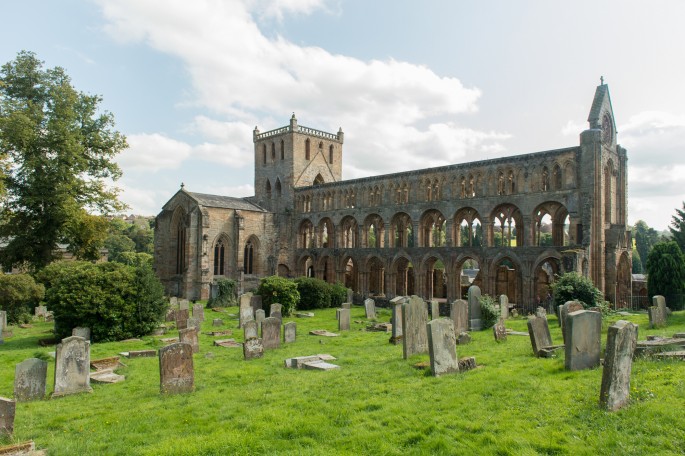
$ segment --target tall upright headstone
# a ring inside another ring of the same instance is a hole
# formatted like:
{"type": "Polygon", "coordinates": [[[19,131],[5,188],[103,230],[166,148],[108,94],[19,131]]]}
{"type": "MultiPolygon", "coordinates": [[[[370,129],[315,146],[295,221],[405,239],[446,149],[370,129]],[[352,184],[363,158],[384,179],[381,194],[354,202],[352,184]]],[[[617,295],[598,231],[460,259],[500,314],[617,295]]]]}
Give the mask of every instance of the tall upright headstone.
{"type": "Polygon", "coordinates": [[[198,353],[200,350],[198,336],[198,330],[194,327],[189,327],[185,329],[179,330],[179,343],[185,343],[190,344],[194,353],[198,353]]]}
{"type": "Polygon", "coordinates": [[[509,300],[507,295],[502,293],[499,297],[500,310],[500,314],[501,318],[505,320],[509,318],[509,300]]]}
{"type": "Polygon", "coordinates": [[[565,322],[566,328],[565,359],[565,369],[573,371],[598,367],[600,363],[601,341],[601,313],[592,311],[581,310],[569,313],[565,322]]]}
{"type": "Polygon", "coordinates": [[[254,310],[250,303],[250,301],[246,299],[241,299],[240,303],[239,312],[239,325],[242,329],[247,321],[255,320],[254,310]]]}
{"type": "Polygon", "coordinates": [[[604,410],[615,411],[626,405],[629,399],[633,354],[636,347],[638,330],[638,326],[628,321],[620,320],[608,327],[606,350],[603,367],[600,397],[600,405],[604,410]]]}
{"type": "Polygon", "coordinates": [[[469,286],[468,293],[469,317],[469,329],[472,331],[478,331],[482,329],[481,314],[481,307],[480,303],[481,291],[479,287],[475,285],[469,286]]]}
{"type": "Polygon", "coordinates": [[[16,402],[8,398],[0,397],[0,437],[5,436],[12,436],[14,428],[14,423],[16,407],[16,402]]]}
{"type": "Polygon", "coordinates": [[[469,307],[467,301],[459,299],[452,302],[450,306],[450,317],[453,322],[454,328],[457,335],[468,330],[468,313],[469,307]]]}
{"type": "Polygon", "coordinates": [[[374,319],[376,318],[376,314],[375,301],[372,299],[368,298],[364,300],[365,311],[365,315],[367,319],[374,319]]]}
{"type": "Polygon", "coordinates": [[[179,342],[160,348],[159,353],[160,385],[160,391],[164,394],[171,394],[191,392],[194,390],[194,378],[193,349],[190,344],[179,342]]]}
{"type": "Polygon", "coordinates": [[[263,309],[262,300],[262,296],[260,295],[253,295],[250,299],[250,304],[253,308],[253,312],[256,314],[257,310],[261,310],[263,309]]]}
{"type": "Polygon", "coordinates": [[[392,327],[392,332],[390,340],[392,344],[396,345],[400,344],[403,336],[402,329],[402,304],[407,301],[407,297],[403,296],[399,296],[390,300],[392,311],[391,321],[392,327]]]}
{"type": "Polygon", "coordinates": [[[189,313],[188,309],[181,309],[177,310],[175,315],[176,319],[176,325],[177,329],[181,330],[182,329],[186,329],[188,326],[189,313]]]}
{"type": "Polygon", "coordinates": [[[55,376],[53,397],[56,397],[84,392],[91,392],[90,381],[90,342],[81,337],[76,336],[72,336],[62,340],[56,347],[55,364],[55,376]]]}
{"type": "Polygon", "coordinates": [[[655,295],[652,299],[653,306],[649,307],[648,310],[650,328],[658,328],[667,326],[667,311],[666,304],[664,296],[660,295],[655,295]]]}
{"type": "Polygon", "coordinates": [[[431,300],[430,303],[430,316],[431,320],[434,320],[439,318],[440,317],[439,310],[439,302],[435,300],[431,300]]]}
{"type": "Polygon", "coordinates": [[[266,317],[265,312],[263,309],[259,309],[255,311],[255,319],[258,325],[261,325],[261,323],[266,317]]]}
{"type": "Polygon", "coordinates": [[[346,302],[353,303],[353,296],[354,298],[353,290],[349,288],[347,288],[347,297],[346,302]]]}
{"type": "Polygon", "coordinates": [[[259,327],[258,323],[254,320],[251,320],[246,322],[243,327],[244,335],[244,340],[250,339],[253,338],[258,338],[258,331],[259,327]]]}
{"type": "Polygon", "coordinates": [[[239,301],[239,307],[244,307],[250,306],[251,308],[251,301],[253,294],[254,293],[248,292],[241,295],[240,294],[239,301]]]}
{"type": "Polygon", "coordinates": [[[270,310],[269,317],[277,318],[282,324],[282,312],[283,312],[282,308],[283,308],[282,304],[278,303],[272,303],[270,306],[270,310]]]}
{"type": "Polygon", "coordinates": [[[29,401],[44,398],[46,394],[47,372],[48,362],[37,358],[30,358],[19,363],[15,367],[14,398],[20,402],[29,401]]]}
{"type": "Polygon", "coordinates": [[[283,343],[291,343],[295,342],[296,338],[297,326],[296,322],[287,322],[283,327],[283,343]]]}
{"type": "Polygon", "coordinates": [[[187,310],[187,312],[190,308],[189,301],[186,299],[180,299],[179,302],[179,309],[182,310],[187,310]]]}
{"type": "Polygon", "coordinates": [[[408,302],[403,303],[402,313],[403,349],[403,357],[406,359],[415,354],[428,352],[427,328],[428,318],[426,304],[420,297],[415,296],[411,296],[408,302]]]}
{"type": "Polygon", "coordinates": [[[3,331],[7,330],[8,326],[7,321],[7,312],[3,310],[0,310],[0,331],[3,331]]]}
{"type": "Polygon", "coordinates": [[[439,376],[445,374],[459,371],[456,349],[456,339],[453,322],[449,319],[435,319],[427,323],[427,337],[429,352],[431,372],[435,376],[439,376]]]}
{"type": "Polygon", "coordinates": [[[552,346],[552,340],[548,325],[547,319],[534,316],[530,316],[527,321],[527,325],[532,346],[535,356],[539,357],[541,349],[552,346]]]}
{"type": "Polygon", "coordinates": [[[350,309],[336,309],[336,315],[338,322],[338,329],[341,331],[345,331],[350,329],[350,309]]]}
{"type": "Polygon", "coordinates": [[[280,348],[280,336],[281,322],[278,318],[270,317],[265,319],[262,323],[262,343],[265,350],[269,349],[273,349],[280,348]]]}
{"type": "Polygon", "coordinates": [[[174,296],[175,297],[170,297],[169,301],[170,305],[171,306],[175,307],[178,306],[178,298],[174,296]]]}
{"type": "Polygon", "coordinates": [[[564,343],[566,343],[566,321],[569,313],[575,312],[583,309],[582,303],[575,301],[568,301],[559,307],[559,321],[561,326],[564,343]]]}
{"type": "Polygon", "coordinates": [[[204,313],[204,306],[201,304],[194,304],[192,310],[192,317],[198,319],[198,321],[202,322],[205,320],[204,313]]]}

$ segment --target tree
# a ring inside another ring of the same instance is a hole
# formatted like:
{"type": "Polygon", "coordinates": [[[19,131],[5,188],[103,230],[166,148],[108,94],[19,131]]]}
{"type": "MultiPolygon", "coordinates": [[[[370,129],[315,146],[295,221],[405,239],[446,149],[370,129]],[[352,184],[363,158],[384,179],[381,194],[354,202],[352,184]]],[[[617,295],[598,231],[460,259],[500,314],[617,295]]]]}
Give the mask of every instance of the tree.
{"type": "Polygon", "coordinates": [[[643,267],[641,258],[636,248],[635,250],[635,247],[632,251],[632,273],[635,274],[642,274],[644,270],[643,267]]]}
{"type": "Polygon", "coordinates": [[[653,248],[648,257],[646,262],[648,278],[647,285],[649,296],[660,295],[666,296],[667,302],[679,303],[682,299],[682,295],[685,294],[685,255],[680,248],[676,241],[657,243],[653,248]]]}
{"type": "Polygon", "coordinates": [[[96,259],[106,237],[107,220],[93,213],[105,214],[125,208],[117,199],[117,190],[108,187],[106,182],[120,178],[121,172],[112,158],[127,146],[124,136],[113,129],[114,121],[111,113],[97,111],[102,98],[76,91],[63,68],[43,69],[43,63],[32,52],[21,51],[15,60],[3,65],[0,71],[0,159],[4,160],[4,199],[1,213],[0,236],[9,243],[0,253],[0,262],[6,268],[22,264],[33,270],[39,270],[54,260],[60,244],[65,244],[68,251],[82,259],[96,259]]]}
{"type": "Polygon", "coordinates": [[[27,274],[0,274],[0,309],[7,311],[7,319],[9,323],[27,322],[34,309],[44,297],[45,290],[42,284],[37,284],[33,278],[27,274]]]}
{"type": "Polygon", "coordinates": [[[681,251],[685,252],[685,202],[683,202],[683,209],[676,209],[676,215],[672,216],[671,227],[670,225],[669,230],[674,240],[678,245],[680,247],[681,251]]]}
{"type": "Polygon", "coordinates": [[[554,298],[555,308],[569,301],[575,300],[581,302],[585,308],[600,306],[604,303],[604,299],[600,290],[596,288],[593,282],[588,278],[582,276],[574,272],[561,274],[550,286],[554,298]]]}
{"type": "Polygon", "coordinates": [[[639,220],[634,226],[635,236],[635,241],[636,249],[642,262],[642,269],[645,270],[647,258],[652,248],[659,240],[659,233],[654,229],[649,227],[643,220],[639,220]]]}

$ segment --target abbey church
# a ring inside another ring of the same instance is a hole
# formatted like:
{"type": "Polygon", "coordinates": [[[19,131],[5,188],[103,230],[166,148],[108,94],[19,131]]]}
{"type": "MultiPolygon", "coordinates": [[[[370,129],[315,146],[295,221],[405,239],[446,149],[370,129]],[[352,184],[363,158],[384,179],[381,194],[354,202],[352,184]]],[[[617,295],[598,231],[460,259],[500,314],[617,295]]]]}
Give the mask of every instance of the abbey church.
{"type": "Polygon", "coordinates": [[[293,277],[305,275],[344,284],[359,295],[389,299],[401,295],[419,295],[425,299],[452,300],[463,297],[469,285],[475,284],[491,296],[506,294],[511,302],[527,306],[545,298],[556,274],[573,271],[590,278],[612,304],[630,295],[631,239],[627,224],[627,153],[617,143],[614,116],[607,84],[597,86],[588,119],[588,129],[580,133],[579,145],[534,153],[351,180],[342,180],[344,132],[330,133],[299,125],[293,114],[288,125],[270,131],[253,130],[255,196],[244,198],[197,193],[181,188],[163,207],[156,219],[154,265],[168,295],[207,300],[218,278],[236,279],[242,292],[256,288],[260,278],[270,275],[293,277]]]}

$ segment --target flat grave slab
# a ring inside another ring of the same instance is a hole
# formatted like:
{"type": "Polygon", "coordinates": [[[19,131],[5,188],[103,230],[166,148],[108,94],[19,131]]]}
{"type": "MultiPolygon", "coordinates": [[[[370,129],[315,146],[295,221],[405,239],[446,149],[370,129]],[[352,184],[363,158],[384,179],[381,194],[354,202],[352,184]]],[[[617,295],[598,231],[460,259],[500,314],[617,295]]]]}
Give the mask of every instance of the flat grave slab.
{"type": "Polygon", "coordinates": [[[157,351],[155,350],[136,350],[138,351],[121,352],[120,355],[128,358],[149,357],[153,357],[157,356],[157,351]]]}
{"type": "Polygon", "coordinates": [[[311,335],[321,336],[326,337],[335,337],[339,336],[339,334],[333,333],[326,330],[313,330],[308,333],[311,335]]]}
{"type": "Polygon", "coordinates": [[[125,376],[114,373],[112,369],[106,369],[90,373],[90,381],[98,383],[106,383],[110,384],[122,382],[125,380],[125,376]]]}
{"type": "Polygon", "coordinates": [[[319,362],[313,361],[315,362],[304,363],[304,369],[313,370],[321,370],[325,371],[337,369],[341,367],[324,361],[317,361],[319,362]]]}
{"type": "Polygon", "coordinates": [[[223,336],[228,336],[233,334],[233,331],[231,330],[224,330],[220,331],[214,331],[202,333],[205,335],[214,336],[212,337],[223,336]]]}
{"type": "Polygon", "coordinates": [[[284,363],[286,368],[295,368],[299,369],[303,368],[306,363],[316,362],[320,362],[336,360],[336,358],[330,355],[326,354],[316,354],[318,355],[313,355],[290,358],[286,359],[284,363]]]}
{"type": "Polygon", "coordinates": [[[90,360],[90,367],[98,371],[102,371],[108,369],[114,370],[119,367],[124,366],[124,365],[120,363],[120,357],[116,356],[115,357],[111,357],[94,360],[90,360]]]}
{"type": "Polygon", "coordinates": [[[229,348],[237,348],[242,347],[242,344],[237,342],[233,339],[223,339],[221,340],[215,340],[213,345],[215,346],[219,346],[229,348]]]}

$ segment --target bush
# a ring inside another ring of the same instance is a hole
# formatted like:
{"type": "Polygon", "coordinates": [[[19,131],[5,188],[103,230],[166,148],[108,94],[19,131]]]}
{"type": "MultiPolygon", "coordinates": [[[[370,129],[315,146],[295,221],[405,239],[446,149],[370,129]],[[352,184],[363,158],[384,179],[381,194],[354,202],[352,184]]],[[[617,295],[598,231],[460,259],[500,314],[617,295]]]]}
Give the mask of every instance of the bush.
{"type": "Polygon", "coordinates": [[[262,305],[266,308],[274,303],[280,303],[282,306],[282,314],[285,316],[292,314],[296,309],[300,296],[297,288],[297,284],[293,281],[279,276],[271,276],[260,279],[260,284],[256,291],[262,298],[262,305]]]}
{"type": "Polygon", "coordinates": [[[45,290],[43,284],[37,284],[33,278],[27,274],[0,274],[0,309],[6,311],[8,324],[26,323],[29,320],[35,306],[39,305],[40,301],[44,298],[45,290]]]}
{"type": "Polygon", "coordinates": [[[500,311],[498,303],[496,302],[494,298],[486,294],[487,295],[483,295],[479,298],[479,302],[481,307],[481,321],[482,329],[487,329],[492,327],[496,324],[498,320],[500,315],[500,311]]]}
{"type": "Polygon", "coordinates": [[[163,318],[167,305],[162,286],[149,265],[130,266],[114,262],[94,264],[86,262],[56,262],[46,267],[39,275],[46,285],[46,301],[48,308],[54,312],[56,337],[68,337],[75,326],[91,328],[91,338],[95,342],[120,340],[149,334],[163,318]]]}
{"type": "Polygon", "coordinates": [[[321,309],[331,307],[331,286],[323,280],[309,277],[299,277],[295,279],[300,298],[297,308],[303,310],[321,309]]]}
{"type": "Polygon", "coordinates": [[[556,281],[550,285],[555,303],[555,309],[559,306],[564,304],[568,301],[580,301],[585,309],[602,305],[605,301],[600,290],[596,288],[591,280],[573,272],[569,272],[557,277],[556,281]]]}
{"type": "Polygon", "coordinates": [[[347,300],[347,288],[343,284],[339,283],[334,284],[330,285],[331,289],[331,307],[336,308],[340,308],[347,300]]]}
{"type": "Polygon", "coordinates": [[[678,245],[675,241],[657,243],[652,249],[647,258],[646,264],[647,274],[647,285],[649,296],[660,295],[664,295],[669,306],[677,309],[680,308],[680,297],[685,291],[685,256],[678,245]]]}
{"type": "Polygon", "coordinates": [[[217,296],[209,299],[207,303],[207,308],[226,307],[237,305],[237,295],[236,297],[237,284],[234,280],[228,279],[217,279],[217,296]]]}

